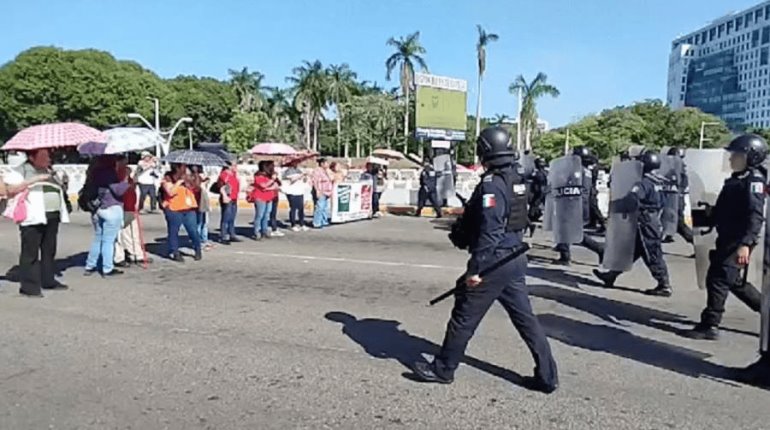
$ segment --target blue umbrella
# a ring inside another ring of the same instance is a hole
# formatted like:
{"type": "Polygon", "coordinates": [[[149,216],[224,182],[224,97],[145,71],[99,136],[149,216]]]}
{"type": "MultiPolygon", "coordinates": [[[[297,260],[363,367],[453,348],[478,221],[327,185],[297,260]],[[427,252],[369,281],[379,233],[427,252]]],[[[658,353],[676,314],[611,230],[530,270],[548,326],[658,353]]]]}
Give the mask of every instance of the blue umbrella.
{"type": "Polygon", "coordinates": [[[162,161],[170,163],[179,164],[205,166],[226,166],[228,162],[216,155],[208,152],[188,150],[177,150],[171,152],[161,159],[162,161]]]}

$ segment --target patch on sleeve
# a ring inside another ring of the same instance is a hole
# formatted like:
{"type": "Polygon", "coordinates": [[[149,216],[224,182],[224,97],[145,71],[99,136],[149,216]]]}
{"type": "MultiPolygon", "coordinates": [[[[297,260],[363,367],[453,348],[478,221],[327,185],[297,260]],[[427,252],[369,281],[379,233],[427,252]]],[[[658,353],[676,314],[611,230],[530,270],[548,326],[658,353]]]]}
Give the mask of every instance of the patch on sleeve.
{"type": "Polygon", "coordinates": [[[493,194],[484,194],[482,197],[482,207],[485,208],[492,208],[496,206],[496,202],[495,195],[493,194]]]}
{"type": "Polygon", "coordinates": [[[639,186],[636,186],[636,185],[632,187],[631,192],[633,193],[637,193],[639,190],[639,186]]]}
{"type": "Polygon", "coordinates": [[[763,183],[759,182],[752,182],[751,185],[751,192],[761,194],[765,192],[765,187],[763,183]]]}

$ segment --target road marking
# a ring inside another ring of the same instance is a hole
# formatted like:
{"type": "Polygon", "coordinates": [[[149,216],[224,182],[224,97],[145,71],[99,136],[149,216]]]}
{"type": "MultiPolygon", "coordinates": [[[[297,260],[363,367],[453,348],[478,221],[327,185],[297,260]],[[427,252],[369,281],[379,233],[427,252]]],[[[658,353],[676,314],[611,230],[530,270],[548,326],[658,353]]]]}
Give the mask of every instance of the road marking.
{"type": "Polygon", "coordinates": [[[289,254],[269,253],[249,251],[236,251],[235,254],[244,255],[249,255],[269,257],[280,258],[289,258],[303,260],[308,260],[350,263],[376,265],[394,267],[405,267],[429,269],[448,269],[453,270],[458,268],[456,267],[426,264],[418,264],[399,262],[386,261],[366,260],[353,259],[340,257],[326,257],[302,255],[289,254]]]}

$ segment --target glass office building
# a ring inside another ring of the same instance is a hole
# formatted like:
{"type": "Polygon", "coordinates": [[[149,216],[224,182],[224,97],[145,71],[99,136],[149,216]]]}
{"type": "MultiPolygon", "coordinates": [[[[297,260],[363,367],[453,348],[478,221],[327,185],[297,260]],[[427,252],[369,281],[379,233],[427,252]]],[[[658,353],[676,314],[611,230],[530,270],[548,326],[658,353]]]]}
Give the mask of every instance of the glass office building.
{"type": "Polygon", "coordinates": [[[768,73],[770,44],[770,1],[766,1],[751,8],[719,18],[707,26],[673,41],[669,62],[667,102],[674,109],[691,106],[716,115],[726,121],[731,128],[738,130],[747,126],[770,128],[770,86],[768,73]]]}

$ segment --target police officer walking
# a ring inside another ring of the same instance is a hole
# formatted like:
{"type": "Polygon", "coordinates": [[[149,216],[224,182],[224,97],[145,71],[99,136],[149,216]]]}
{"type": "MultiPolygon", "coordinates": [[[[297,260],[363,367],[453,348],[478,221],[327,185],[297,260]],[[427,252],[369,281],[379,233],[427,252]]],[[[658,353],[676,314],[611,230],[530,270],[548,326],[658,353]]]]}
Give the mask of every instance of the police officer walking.
{"type": "Polygon", "coordinates": [[[465,224],[471,257],[467,266],[465,286],[457,294],[441,350],[432,363],[415,363],[414,370],[416,377],[421,381],[447,384],[453,382],[454,374],[464,355],[468,343],[483,317],[496,299],[500,302],[532,353],[535,363],[535,377],[525,379],[526,385],[532,389],[548,393],[555,391],[558,385],[557,368],[544,332],[531,307],[525,282],[527,262],[526,255],[522,255],[502,265],[482,279],[478,274],[496,263],[522,243],[523,231],[527,227],[526,186],[513,167],[515,152],[511,144],[509,132],[500,127],[490,127],[482,131],[477,142],[477,154],[487,170],[468,203],[462,219],[465,224]]]}
{"type": "Polygon", "coordinates": [[[545,199],[545,192],[547,185],[547,174],[545,168],[545,160],[538,158],[534,161],[535,167],[528,181],[530,186],[529,191],[529,208],[528,217],[531,223],[538,221],[541,219],[543,211],[543,206],[545,199]]]}
{"type": "Polygon", "coordinates": [[[707,301],[706,307],[701,314],[701,320],[693,329],[684,333],[686,337],[696,339],[717,340],[719,336],[718,327],[721,321],[727,296],[731,292],[754,311],[759,312],[761,304],[760,292],[742,275],[742,269],[748,270],[748,265],[752,252],[764,253],[764,248],[753,249],[759,243],[765,212],[765,188],[767,173],[762,164],[766,160],[768,149],[766,142],[757,135],[748,134],[737,137],[724,149],[730,153],[730,166],[733,171],[731,177],[726,180],[714,206],[705,214],[707,225],[713,225],[717,232],[716,248],[710,252],[708,271],[706,277],[707,301]]]}
{"type": "Polygon", "coordinates": [[[598,190],[597,186],[598,178],[598,160],[595,155],[591,155],[589,162],[590,164],[587,166],[591,173],[591,186],[589,192],[589,217],[588,228],[596,228],[596,233],[603,233],[606,229],[604,216],[599,208],[598,201],[598,190]]]}
{"type": "MultiPolygon", "coordinates": [[[[645,151],[638,157],[642,164],[644,175],[639,183],[633,187],[629,196],[630,203],[638,209],[638,221],[633,259],[635,261],[641,257],[653,277],[658,283],[655,288],[645,291],[646,294],[655,296],[670,297],[672,294],[667,267],[663,257],[661,241],[662,229],[659,217],[662,206],[660,192],[661,184],[657,182],[652,172],[660,167],[660,159],[657,153],[645,151]]],[[[603,272],[595,269],[593,273],[608,287],[612,287],[622,271],[614,270],[603,272]]]]}
{"type": "Polygon", "coordinates": [[[425,162],[424,167],[420,175],[420,188],[418,192],[418,199],[417,210],[415,216],[420,216],[427,200],[429,201],[436,214],[436,218],[441,218],[441,208],[438,203],[437,186],[437,174],[430,162],[425,162]]]}
{"type": "MultiPolygon", "coordinates": [[[[582,210],[582,219],[570,221],[578,223],[584,227],[588,225],[591,217],[591,195],[593,186],[593,182],[592,178],[594,173],[590,166],[595,163],[596,157],[591,153],[590,149],[583,146],[578,146],[573,149],[573,155],[579,156],[582,164],[582,210]]],[[[579,244],[597,254],[600,262],[602,261],[604,252],[603,245],[584,233],[583,238],[579,244]]],[[[553,263],[567,266],[571,264],[571,254],[570,245],[565,243],[558,243],[554,249],[559,252],[560,258],[553,263]]]]}

